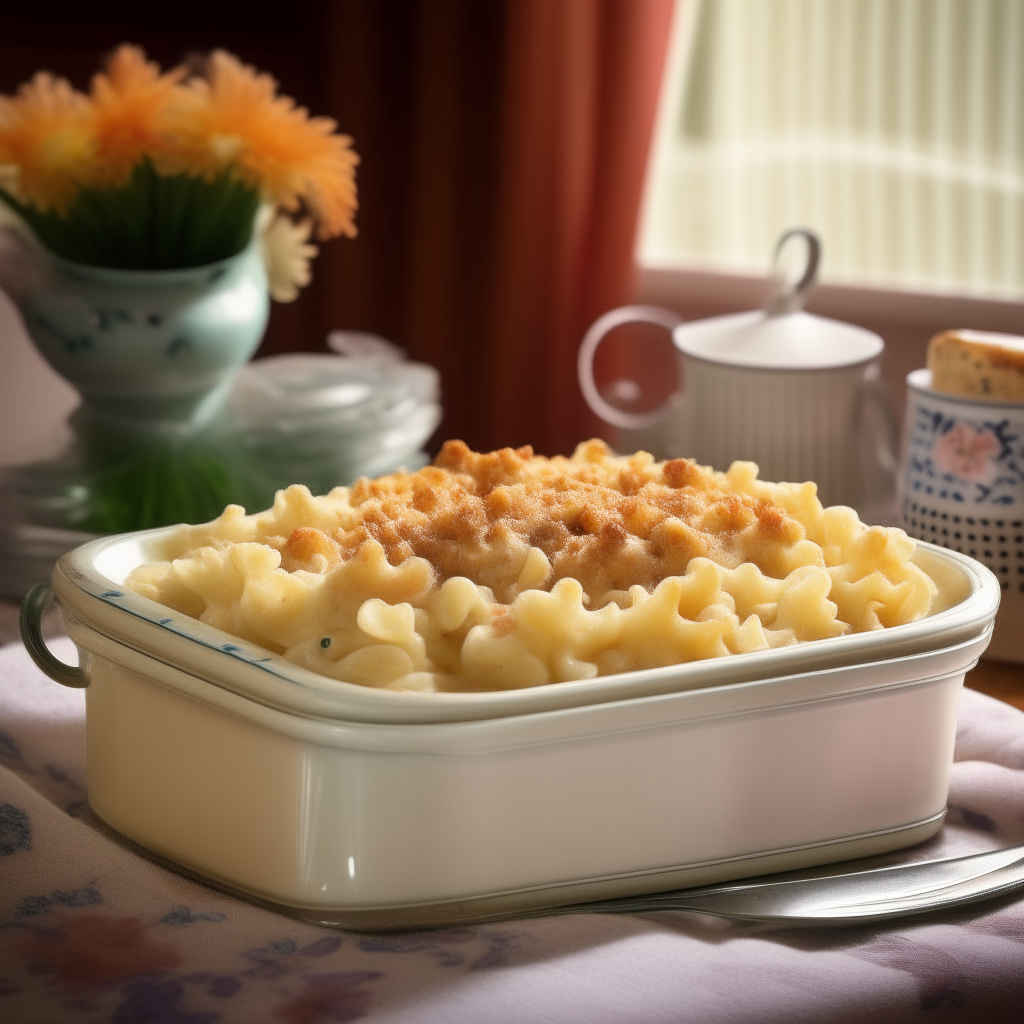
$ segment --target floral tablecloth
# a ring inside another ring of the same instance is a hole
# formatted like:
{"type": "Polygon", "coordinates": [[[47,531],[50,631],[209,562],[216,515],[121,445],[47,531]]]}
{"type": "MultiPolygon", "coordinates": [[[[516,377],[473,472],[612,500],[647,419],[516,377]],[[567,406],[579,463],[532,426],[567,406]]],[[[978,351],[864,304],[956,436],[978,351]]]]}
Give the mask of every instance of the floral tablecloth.
{"type": "MultiPolygon", "coordinates": [[[[18,1024],[109,1022],[124,1024],[387,1022],[500,1024],[504,1022],[766,1022],[947,1020],[1024,1022],[1024,896],[879,927],[787,929],[758,924],[737,924],[681,912],[628,916],[578,914],[428,932],[361,934],[310,926],[218,893],[145,861],[92,825],[85,797],[84,695],[53,683],[34,668],[20,643],[0,647],[0,1021],[18,1024]]],[[[923,858],[972,852],[1024,842],[1024,713],[968,689],[963,694],[948,821],[937,838],[901,857],[923,858]]],[[[66,638],[53,644],[57,655],[74,660],[66,638]]]]}

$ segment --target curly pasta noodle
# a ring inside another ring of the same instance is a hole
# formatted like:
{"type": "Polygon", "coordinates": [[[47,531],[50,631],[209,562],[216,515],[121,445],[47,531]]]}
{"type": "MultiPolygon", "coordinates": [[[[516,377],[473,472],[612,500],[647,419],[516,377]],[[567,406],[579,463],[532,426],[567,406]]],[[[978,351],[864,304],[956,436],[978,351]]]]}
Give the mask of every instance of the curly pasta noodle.
{"type": "Polygon", "coordinates": [[[911,560],[916,544],[900,529],[865,526],[850,507],[822,508],[813,485],[759,481],[754,463],[736,461],[725,474],[682,459],[656,463],[646,452],[617,457],[599,440],[579,444],[571,458],[534,456],[530,447],[476,454],[460,441],[448,441],[432,466],[340,487],[319,498],[299,484],[280,491],[272,508],[253,516],[233,505],[210,524],[177,528],[164,541],[163,560],[137,567],[127,582],[134,591],[338,680],[400,690],[488,690],[540,685],[765,649],[897,625],[927,615],[937,587],[911,560]]]}

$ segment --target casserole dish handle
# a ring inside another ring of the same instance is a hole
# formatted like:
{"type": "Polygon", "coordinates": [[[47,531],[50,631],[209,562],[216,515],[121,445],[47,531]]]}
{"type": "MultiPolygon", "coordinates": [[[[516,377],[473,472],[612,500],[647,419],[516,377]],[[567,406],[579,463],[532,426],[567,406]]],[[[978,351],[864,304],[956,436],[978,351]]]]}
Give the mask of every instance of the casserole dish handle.
{"type": "Polygon", "coordinates": [[[84,688],[89,684],[88,675],[79,667],[69,665],[57,659],[48,648],[42,635],[41,619],[52,596],[52,589],[48,583],[34,585],[25,595],[21,605],[19,622],[21,637],[30,656],[36,665],[48,676],[55,681],[69,687],[84,688]]]}

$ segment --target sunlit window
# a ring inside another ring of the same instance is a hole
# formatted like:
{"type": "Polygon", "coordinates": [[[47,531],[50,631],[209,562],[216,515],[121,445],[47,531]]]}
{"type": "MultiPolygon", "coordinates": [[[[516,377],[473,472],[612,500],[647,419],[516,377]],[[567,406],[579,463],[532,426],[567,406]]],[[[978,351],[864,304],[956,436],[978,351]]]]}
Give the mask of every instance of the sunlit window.
{"type": "Polygon", "coordinates": [[[641,266],[763,273],[777,237],[792,224],[812,226],[825,242],[824,278],[835,283],[1024,300],[1024,2],[1020,0],[682,0],[677,15],[637,254],[641,266]]]}

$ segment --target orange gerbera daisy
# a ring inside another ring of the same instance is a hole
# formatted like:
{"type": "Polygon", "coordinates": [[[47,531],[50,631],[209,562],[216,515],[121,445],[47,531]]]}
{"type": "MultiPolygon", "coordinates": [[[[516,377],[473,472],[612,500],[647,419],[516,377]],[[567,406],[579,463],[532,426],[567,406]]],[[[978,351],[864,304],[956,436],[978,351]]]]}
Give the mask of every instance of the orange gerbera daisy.
{"type": "Polygon", "coordinates": [[[359,160],[348,136],[337,134],[335,121],[322,117],[311,118],[289,98],[278,95],[275,79],[246,66],[225,51],[215,51],[210,56],[207,78],[187,82],[191,100],[176,109],[173,128],[180,150],[180,166],[164,165],[169,170],[186,171],[210,178],[230,167],[271,202],[287,210],[295,210],[303,203],[316,222],[318,238],[327,238],[342,234],[354,238],[356,231],[353,218],[358,205],[354,172],[359,160]]]}
{"type": "Polygon", "coordinates": [[[41,210],[65,211],[81,186],[96,176],[95,151],[89,103],[85,96],[75,91],[68,82],[45,72],[39,72],[12,97],[0,96],[0,163],[14,165],[18,168],[17,187],[20,199],[41,210]]]}
{"type": "Polygon", "coordinates": [[[92,80],[91,95],[96,148],[105,184],[112,186],[122,185],[128,180],[134,167],[147,155],[156,159],[167,149],[169,110],[182,102],[184,90],[180,84],[185,75],[185,68],[177,68],[162,75],[157,64],[148,61],[142,48],[125,44],[119,47],[108,60],[105,73],[96,74],[92,80]]]}

